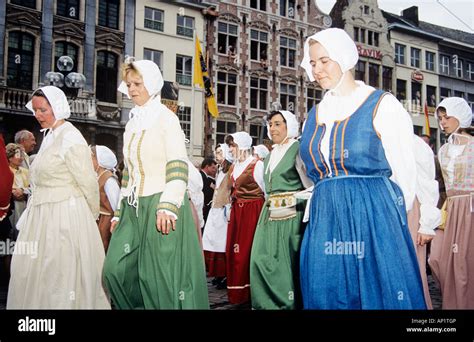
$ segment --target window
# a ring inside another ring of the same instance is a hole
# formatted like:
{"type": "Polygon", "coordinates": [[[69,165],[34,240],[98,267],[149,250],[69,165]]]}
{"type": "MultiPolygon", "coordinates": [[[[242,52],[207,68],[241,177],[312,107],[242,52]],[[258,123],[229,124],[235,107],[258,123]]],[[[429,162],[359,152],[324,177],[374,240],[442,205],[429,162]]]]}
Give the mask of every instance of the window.
{"type": "Polygon", "coordinates": [[[397,79],[397,83],[396,96],[399,101],[403,101],[406,100],[406,81],[404,80],[397,79]]]}
{"type": "Polygon", "coordinates": [[[116,95],[118,67],[117,61],[118,59],[116,55],[110,52],[106,51],[99,51],[97,54],[97,72],[96,89],[97,99],[101,101],[112,103],[116,103],[116,95]]]}
{"type": "Polygon", "coordinates": [[[262,11],[266,11],[266,0],[251,0],[250,3],[250,7],[256,9],[258,9],[262,11]]]}
{"type": "Polygon", "coordinates": [[[443,100],[444,98],[451,97],[451,89],[445,88],[440,88],[440,100],[443,100]]]}
{"type": "Polygon", "coordinates": [[[405,64],[405,48],[407,48],[403,45],[395,43],[395,62],[399,64],[405,64]]]}
{"type": "Polygon", "coordinates": [[[293,112],[296,110],[296,85],[292,84],[281,83],[280,86],[280,101],[283,110],[287,110],[293,112]]]}
{"type": "Polygon", "coordinates": [[[369,6],[365,5],[364,6],[364,14],[367,15],[369,14],[369,6]]]}
{"type": "Polygon", "coordinates": [[[32,89],[32,88],[34,53],[34,37],[31,35],[17,31],[9,32],[8,49],[7,83],[8,87],[24,89],[32,89]]]}
{"type": "Polygon", "coordinates": [[[454,93],[454,97],[458,97],[463,98],[465,97],[465,93],[464,92],[458,91],[455,90],[454,93]]]}
{"type": "Polygon", "coordinates": [[[144,24],[145,28],[149,28],[150,29],[159,31],[163,31],[164,21],[164,13],[163,11],[147,7],[145,7],[145,19],[144,24]]]}
{"type": "Polygon", "coordinates": [[[392,68],[382,66],[382,83],[383,90],[390,92],[392,92],[392,68]]]}
{"type": "Polygon", "coordinates": [[[36,0],[11,0],[11,3],[31,8],[36,9],[36,0]]]}
{"type": "Polygon", "coordinates": [[[259,144],[261,140],[261,136],[263,139],[263,132],[264,126],[262,125],[250,124],[250,135],[252,138],[252,145],[255,146],[259,144]]]}
{"type": "Polygon", "coordinates": [[[296,12],[295,5],[295,0],[280,0],[280,14],[281,16],[285,16],[291,18],[295,18],[295,10],[296,12]]]}
{"type": "Polygon", "coordinates": [[[237,48],[237,34],[238,30],[237,25],[229,24],[230,23],[218,22],[218,52],[222,54],[228,54],[231,50],[237,52],[236,46],[237,48]]]}
{"type": "Polygon", "coordinates": [[[176,58],[176,80],[179,84],[187,86],[191,86],[192,80],[192,57],[187,56],[177,55],[176,58]]]}
{"type": "Polygon", "coordinates": [[[160,70],[163,74],[162,60],[163,62],[163,52],[161,51],[150,49],[144,48],[144,59],[152,61],[156,63],[160,69],[160,70]]]}
{"type": "Polygon", "coordinates": [[[251,108],[266,110],[267,108],[267,102],[268,84],[268,80],[256,78],[252,77],[250,84],[250,96],[251,108]]]}
{"type": "Polygon", "coordinates": [[[194,21],[194,18],[186,16],[182,16],[178,15],[177,18],[177,35],[179,35],[193,38],[194,21]]]}
{"type": "Polygon", "coordinates": [[[296,40],[294,39],[289,38],[285,37],[280,37],[280,64],[283,66],[294,68],[295,67],[296,47],[296,40]]]}
{"type": "Polygon", "coordinates": [[[411,97],[413,108],[414,111],[421,112],[422,108],[422,104],[421,99],[422,99],[422,95],[421,90],[422,92],[421,84],[416,82],[412,82],[411,87],[411,97]]]}
{"type": "Polygon", "coordinates": [[[119,10],[120,4],[120,0],[99,0],[99,19],[98,24],[101,26],[107,27],[115,29],[118,29],[119,10]]]}
{"type": "Polygon", "coordinates": [[[370,85],[376,88],[379,88],[379,65],[371,63],[369,63],[369,85],[370,85]]]}
{"type": "Polygon", "coordinates": [[[449,75],[449,66],[450,60],[449,56],[445,55],[440,55],[440,73],[449,75]]]}
{"type": "Polygon", "coordinates": [[[218,72],[217,97],[218,104],[235,105],[236,103],[236,95],[237,79],[237,75],[235,74],[222,72],[218,72]]]}
{"type": "Polygon", "coordinates": [[[468,93],[468,102],[470,106],[472,111],[474,111],[474,94],[468,93]]]}
{"type": "Polygon", "coordinates": [[[436,87],[427,85],[426,88],[426,102],[429,107],[436,107],[436,87]]]}
{"type": "Polygon", "coordinates": [[[191,120],[191,107],[181,106],[180,105],[177,113],[180,123],[182,129],[185,134],[186,138],[186,139],[190,140],[191,120]]]}
{"type": "Polygon", "coordinates": [[[234,122],[227,121],[217,120],[216,139],[216,143],[224,143],[225,141],[225,137],[228,135],[236,132],[236,123],[234,122]]]}
{"type": "Polygon", "coordinates": [[[426,59],[426,70],[433,71],[435,71],[435,53],[427,51],[426,51],[425,55],[426,59]]]}
{"type": "Polygon", "coordinates": [[[366,62],[359,60],[356,65],[355,68],[355,78],[356,80],[360,80],[365,82],[365,76],[366,62]]]}
{"type": "Polygon", "coordinates": [[[411,66],[416,68],[420,68],[420,58],[421,50],[416,48],[411,48],[411,66]]]}
{"type": "Polygon", "coordinates": [[[458,58],[456,61],[455,65],[454,63],[454,67],[456,74],[456,76],[460,78],[463,78],[463,60],[458,58]]]}
{"type": "Polygon", "coordinates": [[[469,62],[468,64],[467,62],[467,72],[469,80],[474,80],[474,63],[469,62]]]}
{"type": "Polygon", "coordinates": [[[74,63],[73,69],[70,71],[75,72],[77,72],[78,68],[78,50],[77,46],[68,42],[65,41],[55,42],[54,70],[55,72],[59,71],[57,64],[58,59],[62,56],[67,56],[71,57],[74,63]]]}
{"type": "Polygon", "coordinates": [[[354,27],[354,41],[359,42],[359,29],[358,27],[354,27]]]}
{"type": "Polygon", "coordinates": [[[314,106],[320,102],[322,98],[322,91],[319,89],[313,88],[309,87],[311,88],[307,88],[307,111],[311,110],[313,107],[314,106]]]}
{"type": "Polygon", "coordinates": [[[365,37],[366,31],[366,29],[362,29],[361,27],[360,32],[360,42],[365,44],[366,40],[365,37]]]}
{"type": "Polygon", "coordinates": [[[375,32],[369,30],[368,33],[368,45],[370,45],[378,47],[379,45],[379,33],[375,32]]]}
{"type": "Polygon", "coordinates": [[[267,59],[267,49],[268,33],[260,31],[255,30],[251,30],[251,59],[261,61],[261,60],[266,61],[267,59]]]}
{"type": "Polygon", "coordinates": [[[57,0],[57,10],[56,14],[58,15],[76,19],[78,19],[79,15],[79,0],[57,0]]]}

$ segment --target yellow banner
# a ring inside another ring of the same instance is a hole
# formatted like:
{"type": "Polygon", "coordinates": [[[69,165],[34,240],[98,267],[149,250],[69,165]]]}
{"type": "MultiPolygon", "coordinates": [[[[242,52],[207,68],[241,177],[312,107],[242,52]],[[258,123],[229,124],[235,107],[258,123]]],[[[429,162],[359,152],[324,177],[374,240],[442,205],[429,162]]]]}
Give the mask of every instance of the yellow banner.
{"type": "Polygon", "coordinates": [[[207,68],[202,52],[199,39],[196,34],[195,45],[194,72],[193,79],[193,86],[197,85],[205,90],[205,94],[208,108],[209,111],[213,117],[219,117],[218,109],[216,101],[214,94],[212,90],[212,84],[208,72],[207,68]]]}

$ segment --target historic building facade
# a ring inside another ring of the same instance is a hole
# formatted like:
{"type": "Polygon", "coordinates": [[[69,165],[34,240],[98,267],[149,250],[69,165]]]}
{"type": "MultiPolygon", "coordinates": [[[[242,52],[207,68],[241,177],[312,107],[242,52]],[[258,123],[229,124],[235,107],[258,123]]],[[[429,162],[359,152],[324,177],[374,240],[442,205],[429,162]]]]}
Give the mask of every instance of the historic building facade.
{"type": "Polygon", "coordinates": [[[314,1],[260,0],[236,0],[232,1],[219,1],[215,12],[207,13],[207,35],[208,61],[210,66],[220,114],[219,118],[211,120],[208,127],[206,143],[209,150],[216,144],[223,142],[226,134],[241,130],[249,132],[257,144],[264,136],[264,118],[271,110],[272,103],[279,102],[282,108],[294,112],[302,123],[309,109],[321,99],[321,90],[309,83],[303,69],[298,66],[302,58],[303,46],[306,37],[331,26],[331,19],[317,8],[314,1]]]}
{"type": "Polygon", "coordinates": [[[105,144],[120,154],[122,147],[122,134],[126,118],[122,114],[122,97],[117,91],[120,64],[126,54],[131,54],[134,34],[133,25],[134,1],[116,0],[7,0],[0,3],[0,30],[5,29],[0,34],[0,124],[8,142],[13,140],[14,133],[23,128],[31,130],[41,142],[40,127],[32,115],[24,106],[30,98],[32,91],[40,86],[50,84],[45,78],[48,71],[58,71],[57,60],[62,56],[69,56],[73,61],[74,65],[71,71],[83,74],[86,79],[84,86],[76,94],[66,87],[63,88],[70,97],[72,115],[70,120],[79,128],[90,144],[105,144]]]}

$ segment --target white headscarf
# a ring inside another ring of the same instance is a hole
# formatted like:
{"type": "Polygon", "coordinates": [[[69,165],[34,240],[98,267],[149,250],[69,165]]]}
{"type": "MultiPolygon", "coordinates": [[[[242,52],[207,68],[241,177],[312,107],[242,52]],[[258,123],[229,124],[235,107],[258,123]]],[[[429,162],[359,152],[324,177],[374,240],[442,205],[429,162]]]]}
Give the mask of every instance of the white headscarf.
{"type": "Polygon", "coordinates": [[[262,144],[260,145],[254,146],[254,153],[258,155],[261,159],[265,159],[268,155],[270,152],[266,146],[262,144]]]}
{"type": "MultiPolygon", "coordinates": [[[[299,126],[295,115],[292,113],[288,111],[279,111],[279,112],[284,118],[286,122],[287,130],[287,136],[283,141],[287,138],[294,138],[298,137],[298,132],[299,126]]],[[[270,132],[270,126],[268,121],[267,123],[267,135],[271,141],[272,138],[270,132]]]]}
{"type": "Polygon", "coordinates": [[[304,45],[304,56],[301,65],[305,70],[311,82],[315,81],[312,71],[312,67],[310,63],[309,42],[311,39],[320,43],[327,51],[330,59],[337,63],[340,66],[342,73],[350,70],[356,65],[359,58],[358,50],[354,42],[344,30],[337,28],[328,28],[330,29],[323,30],[307,38],[304,45]]]}
{"type": "Polygon", "coordinates": [[[251,148],[252,144],[252,139],[250,135],[248,133],[244,132],[237,132],[230,135],[233,137],[234,142],[238,145],[240,151],[241,150],[248,150],[251,148]]]}
{"type": "Polygon", "coordinates": [[[232,156],[228,145],[224,143],[220,144],[220,148],[221,147],[224,158],[225,159],[231,163],[233,162],[233,158],[232,156]]]}
{"type": "MultiPolygon", "coordinates": [[[[39,88],[33,92],[32,98],[35,94],[35,93],[41,90],[46,97],[51,107],[56,121],[69,118],[71,113],[68,101],[66,96],[62,90],[54,86],[46,86],[39,88]]],[[[35,115],[32,105],[32,100],[30,100],[25,107],[34,113],[32,114],[35,115]]]]}
{"type": "Polygon", "coordinates": [[[446,109],[446,114],[451,117],[455,117],[459,122],[459,128],[469,128],[472,122],[473,114],[471,109],[469,105],[464,98],[457,97],[450,97],[442,100],[438,105],[435,112],[436,118],[438,118],[438,113],[437,115],[438,108],[443,107],[446,109]]]}
{"type": "MultiPolygon", "coordinates": [[[[158,94],[161,90],[164,84],[164,81],[160,70],[158,66],[153,61],[145,60],[141,60],[139,61],[134,61],[130,62],[134,68],[138,70],[143,79],[144,85],[150,96],[151,97],[158,94]]],[[[127,86],[125,81],[122,81],[118,89],[120,92],[126,95],[130,98],[127,86]]]]}
{"type": "Polygon", "coordinates": [[[117,160],[115,155],[108,147],[101,145],[96,145],[96,155],[99,166],[109,170],[114,171],[117,164],[117,160]]]}

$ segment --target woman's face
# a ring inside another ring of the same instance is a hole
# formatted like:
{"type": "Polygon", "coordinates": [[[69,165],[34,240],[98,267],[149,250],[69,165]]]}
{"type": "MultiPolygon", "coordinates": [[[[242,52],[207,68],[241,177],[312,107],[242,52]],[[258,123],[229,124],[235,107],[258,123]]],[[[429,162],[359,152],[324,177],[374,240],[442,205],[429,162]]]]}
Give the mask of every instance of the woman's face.
{"type": "Polygon", "coordinates": [[[45,97],[39,96],[33,96],[32,101],[32,105],[36,120],[38,121],[42,128],[51,128],[56,120],[54,114],[50,105],[45,97]]]}
{"type": "Polygon", "coordinates": [[[451,134],[452,133],[459,127],[459,123],[458,119],[452,116],[448,116],[445,110],[439,109],[437,115],[438,113],[438,120],[442,130],[447,134],[451,134]]]}
{"type": "Polygon", "coordinates": [[[224,160],[224,156],[222,148],[220,147],[221,146],[217,147],[215,152],[216,158],[217,163],[222,164],[222,163],[224,160]]]}
{"type": "Polygon", "coordinates": [[[126,83],[128,90],[130,96],[135,105],[141,106],[145,104],[149,100],[150,96],[144,84],[142,77],[134,72],[128,72],[126,78],[126,83]]]}
{"type": "Polygon", "coordinates": [[[284,117],[280,114],[275,114],[271,119],[269,123],[270,129],[270,134],[272,138],[273,143],[278,144],[282,143],[287,136],[287,126],[284,120],[284,117]]]}
{"type": "Polygon", "coordinates": [[[310,46],[309,52],[310,56],[310,63],[312,67],[312,73],[315,79],[318,83],[323,89],[333,89],[337,84],[341,78],[343,74],[338,63],[337,63],[330,59],[327,50],[319,43],[317,42],[310,46]]]}
{"type": "Polygon", "coordinates": [[[22,164],[23,160],[22,154],[20,149],[18,149],[13,156],[8,159],[10,164],[11,165],[17,168],[22,164]]]}
{"type": "Polygon", "coordinates": [[[238,145],[234,143],[230,143],[232,144],[229,144],[229,148],[232,156],[233,156],[234,160],[237,160],[238,156],[238,145]]]}

